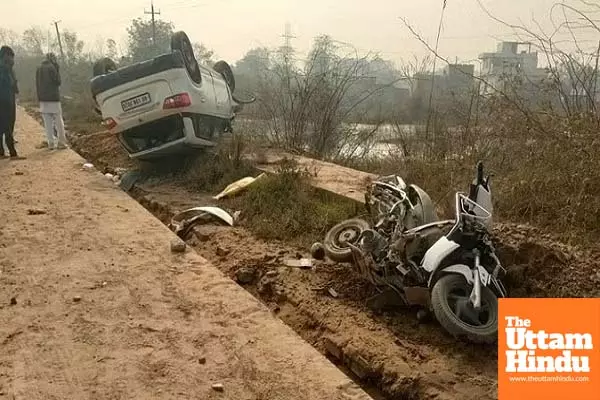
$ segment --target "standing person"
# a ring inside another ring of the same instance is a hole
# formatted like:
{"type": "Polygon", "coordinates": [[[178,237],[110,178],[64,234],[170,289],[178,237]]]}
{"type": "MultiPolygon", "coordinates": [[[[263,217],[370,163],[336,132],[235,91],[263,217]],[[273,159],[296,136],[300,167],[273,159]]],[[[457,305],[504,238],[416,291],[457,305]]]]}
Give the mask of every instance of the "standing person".
{"type": "Polygon", "coordinates": [[[60,92],[61,78],[58,64],[55,54],[48,53],[45,59],[36,71],[36,80],[37,96],[40,103],[40,110],[42,114],[47,140],[48,149],[66,149],[66,141],[64,123],[62,115],[62,109],[60,101],[60,92]],[[57,142],[55,148],[55,132],[56,130],[57,142]]]}
{"type": "MultiPolygon", "coordinates": [[[[14,72],[14,68],[11,68],[12,75],[14,84],[14,88],[15,96],[16,98],[19,94],[18,81],[17,82],[16,76],[14,72]]],[[[16,140],[14,129],[13,130],[13,143],[18,143],[17,138],[16,140]]],[[[16,100],[15,103],[16,105],[16,100]]]]}
{"type": "Polygon", "coordinates": [[[2,46],[0,49],[0,158],[6,158],[3,142],[4,139],[11,160],[17,160],[25,158],[18,156],[14,143],[13,135],[16,116],[16,94],[17,88],[13,70],[15,53],[9,46],[2,46]]]}

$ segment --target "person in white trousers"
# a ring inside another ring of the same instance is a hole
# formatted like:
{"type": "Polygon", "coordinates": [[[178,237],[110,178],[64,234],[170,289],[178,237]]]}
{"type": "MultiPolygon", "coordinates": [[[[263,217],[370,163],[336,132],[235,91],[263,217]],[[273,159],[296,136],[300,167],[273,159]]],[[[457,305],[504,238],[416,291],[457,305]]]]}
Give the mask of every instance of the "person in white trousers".
{"type": "Polygon", "coordinates": [[[47,140],[47,145],[49,149],[63,149],[67,148],[64,124],[60,99],[60,90],[61,80],[58,63],[55,54],[49,53],[36,71],[36,82],[37,94],[40,105],[40,110],[43,119],[47,140]]]}

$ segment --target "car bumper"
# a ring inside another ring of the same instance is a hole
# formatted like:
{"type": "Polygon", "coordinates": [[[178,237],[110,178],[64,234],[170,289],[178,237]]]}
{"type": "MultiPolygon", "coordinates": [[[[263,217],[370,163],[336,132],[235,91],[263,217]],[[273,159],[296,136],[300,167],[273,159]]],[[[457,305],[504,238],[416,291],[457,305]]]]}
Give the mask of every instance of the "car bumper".
{"type": "Polygon", "coordinates": [[[130,158],[144,160],[148,160],[177,155],[189,153],[193,151],[193,149],[200,148],[213,147],[217,144],[211,141],[197,137],[194,128],[194,126],[191,119],[187,117],[182,117],[182,126],[183,136],[176,139],[152,148],[136,152],[132,152],[126,148],[130,158]]]}

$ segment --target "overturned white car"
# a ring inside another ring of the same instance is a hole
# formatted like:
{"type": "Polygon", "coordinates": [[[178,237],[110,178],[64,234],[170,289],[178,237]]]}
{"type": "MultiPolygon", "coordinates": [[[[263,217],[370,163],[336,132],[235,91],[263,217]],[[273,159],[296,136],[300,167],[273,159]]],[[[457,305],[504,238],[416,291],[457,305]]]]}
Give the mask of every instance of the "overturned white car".
{"type": "Polygon", "coordinates": [[[184,32],[177,32],[171,38],[171,52],[143,62],[117,69],[115,64],[109,59],[100,60],[94,67],[94,76],[91,82],[91,90],[98,112],[102,115],[103,123],[110,131],[116,133],[121,143],[132,158],[147,159],[182,153],[190,149],[214,146],[222,133],[232,132],[232,121],[243,105],[253,102],[255,97],[240,101],[234,94],[235,81],[231,68],[225,61],[219,61],[211,68],[200,65],[195,58],[191,43],[184,32]]]}

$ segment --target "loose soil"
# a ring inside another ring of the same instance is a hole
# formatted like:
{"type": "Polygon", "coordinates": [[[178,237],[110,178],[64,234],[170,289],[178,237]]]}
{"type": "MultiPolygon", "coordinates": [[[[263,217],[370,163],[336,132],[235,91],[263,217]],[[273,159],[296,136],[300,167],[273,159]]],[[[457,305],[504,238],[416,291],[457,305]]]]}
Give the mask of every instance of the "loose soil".
{"type": "MultiPolygon", "coordinates": [[[[307,249],[295,247],[285,243],[256,239],[244,226],[226,227],[215,223],[198,226],[187,239],[188,243],[233,279],[240,268],[248,268],[255,272],[255,278],[243,287],[266,304],[285,322],[316,348],[349,369],[364,385],[377,387],[384,398],[415,399],[495,399],[497,395],[497,352],[494,346],[477,346],[460,342],[448,336],[435,322],[417,323],[413,310],[403,310],[390,314],[379,315],[366,308],[363,302],[373,291],[348,266],[327,262],[316,262],[314,268],[306,270],[284,266],[284,259],[308,256],[307,249]],[[338,296],[331,296],[330,287],[338,296]]],[[[501,223],[495,230],[499,255],[509,271],[507,283],[512,297],[600,297],[600,252],[563,245],[548,234],[529,226],[501,223]]],[[[175,212],[191,206],[220,205],[211,198],[212,194],[192,192],[183,187],[163,183],[137,186],[131,194],[166,224],[175,212]]],[[[72,135],[72,142],[79,153],[87,155],[90,161],[108,168],[126,167],[131,164],[113,136],[106,133],[82,136],[72,135]]]]}
{"type": "Polygon", "coordinates": [[[17,123],[18,149],[28,159],[19,161],[0,160],[0,173],[3,179],[0,195],[0,387],[0,399],[146,399],[301,400],[305,399],[366,400],[367,395],[312,347],[272,315],[266,307],[194,251],[175,252],[171,243],[176,236],[110,181],[94,170],[82,169],[83,160],[71,151],[52,151],[33,148],[43,137],[42,128],[33,120],[19,111],[17,123]]]}

